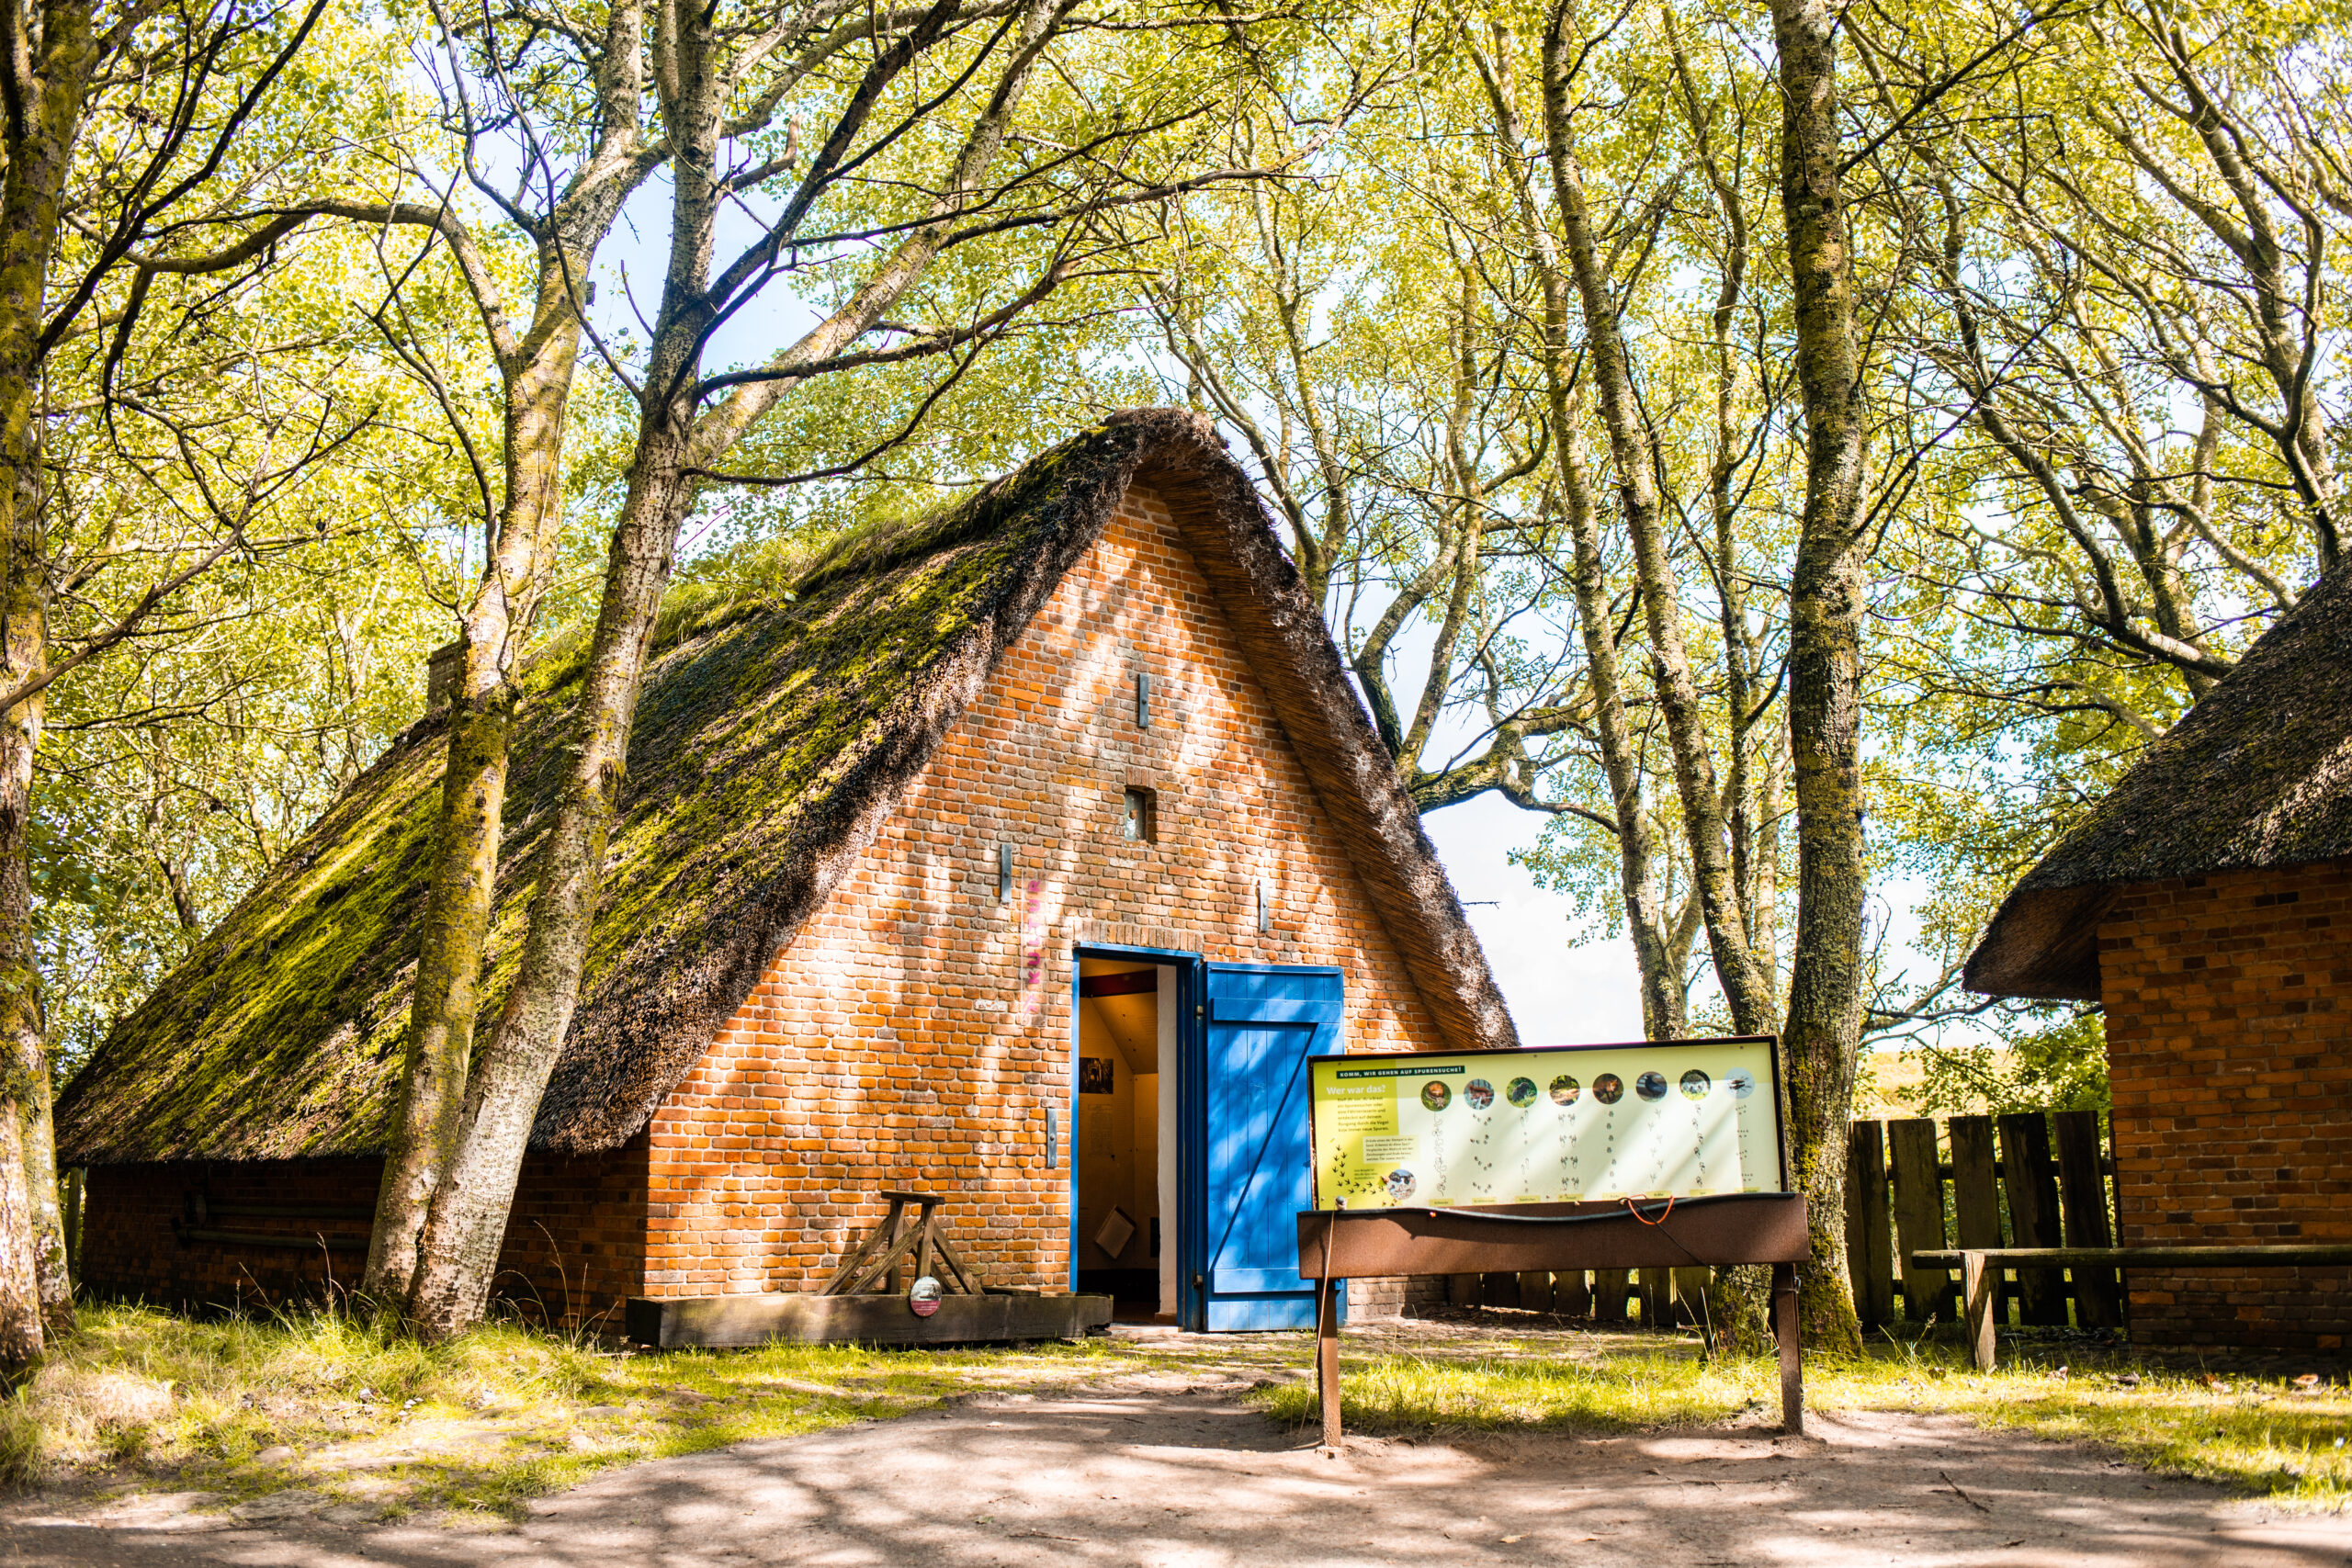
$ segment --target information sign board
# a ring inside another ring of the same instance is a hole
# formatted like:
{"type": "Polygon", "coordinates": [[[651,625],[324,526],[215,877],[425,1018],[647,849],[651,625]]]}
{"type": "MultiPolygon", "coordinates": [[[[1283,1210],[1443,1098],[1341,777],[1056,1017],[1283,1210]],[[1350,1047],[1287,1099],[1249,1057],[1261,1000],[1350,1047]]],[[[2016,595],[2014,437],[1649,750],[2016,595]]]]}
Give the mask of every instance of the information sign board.
{"type": "Polygon", "coordinates": [[[1459,1207],[1780,1190],[1783,1182],[1776,1041],[1761,1036],[1521,1050],[1326,1056],[1309,1059],[1316,1207],[1356,1210],[1404,1206],[1459,1207]]]}

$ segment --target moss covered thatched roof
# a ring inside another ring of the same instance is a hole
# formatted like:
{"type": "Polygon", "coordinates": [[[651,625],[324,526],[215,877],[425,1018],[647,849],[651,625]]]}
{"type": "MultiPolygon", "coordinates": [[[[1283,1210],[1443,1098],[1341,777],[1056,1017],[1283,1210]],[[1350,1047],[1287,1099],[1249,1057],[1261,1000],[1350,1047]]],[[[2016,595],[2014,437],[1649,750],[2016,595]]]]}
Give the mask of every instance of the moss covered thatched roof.
{"type": "MultiPolygon", "coordinates": [[[[694,629],[652,662],[632,734],[629,770],[579,1009],[534,1131],[535,1146],[575,1151],[611,1147],[634,1135],[846,870],[1067,570],[1096,538],[1131,480],[1150,483],[1173,511],[1439,1027],[1460,1047],[1516,1043],[1499,995],[1419,823],[1247,479],[1194,415],[1141,410],[1088,430],[958,506],[818,562],[786,603],[755,605],[694,629]]],[[[443,757],[444,716],[431,716],[403,734],[138,1010],[117,1027],[60,1098],[59,1153],[70,1165],[192,1158],[246,1160],[379,1151],[393,1099],[443,757]]],[[[554,761],[576,674],[526,704],[516,730],[484,1018],[492,1017],[512,976],[559,771],[554,761]]]]}
{"type": "Polygon", "coordinates": [[[2126,885],[2226,871],[2286,866],[2352,855],[2352,571],[2338,570],[2316,583],[2173,728],[2154,743],[2107,795],[2008,895],[1964,970],[1965,985],[1981,993],[2030,998],[2097,999],[2100,993],[2096,930],[2116,890],[2126,885]]]}

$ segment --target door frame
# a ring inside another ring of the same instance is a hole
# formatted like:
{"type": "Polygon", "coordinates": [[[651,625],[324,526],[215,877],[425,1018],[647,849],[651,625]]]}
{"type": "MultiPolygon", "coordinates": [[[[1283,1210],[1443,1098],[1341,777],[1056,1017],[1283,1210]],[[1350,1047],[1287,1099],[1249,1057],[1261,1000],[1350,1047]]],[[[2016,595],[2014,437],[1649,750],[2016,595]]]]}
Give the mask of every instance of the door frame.
{"type": "Polygon", "coordinates": [[[1198,952],[1103,943],[1074,944],[1069,961],[1069,1045],[1064,1085],[1067,1286],[1075,1292],[1079,1282],[1080,1233],[1079,1093],[1080,961],[1087,958],[1144,963],[1176,968],[1178,1083],[1164,1088],[1176,1094],[1177,1162],[1174,1224],[1165,1213],[1161,1217],[1161,1245],[1176,1247],[1180,1325],[1191,1327],[1197,1314],[1192,1284],[1195,1256],[1191,1247],[1193,1216],[1190,1195],[1195,1153],[1187,1135],[1189,1109],[1195,1100],[1195,1064],[1204,1059],[1202,1025],[1204,959],[1198,952]]]}

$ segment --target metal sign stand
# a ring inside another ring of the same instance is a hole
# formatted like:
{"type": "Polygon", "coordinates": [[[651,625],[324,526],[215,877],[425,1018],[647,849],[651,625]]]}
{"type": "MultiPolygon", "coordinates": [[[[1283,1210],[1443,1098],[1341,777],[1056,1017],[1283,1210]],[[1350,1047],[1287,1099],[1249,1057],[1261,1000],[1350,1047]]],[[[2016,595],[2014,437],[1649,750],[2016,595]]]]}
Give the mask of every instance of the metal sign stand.
{"type": "Polygon", "coordinates": [[[1337,1291],[1347,1278],[1751,1265],[1772,1267],[1770,1318],[1779,1353],[1783,1431],[1802,1436],[1804,1411],[1795,1267],[1808,1257],[1806,1202],[1801,1192],[1755,1192],[1657,1201],[1511,1205],[1475,1209],[1391,1208],[1358,1211],[1304,1211],[1297,1213],[1299,1273],[1317,1281],[1317,1377],[1324,1445],[1336,1448],[1341,1438],[1337,1291]]]}

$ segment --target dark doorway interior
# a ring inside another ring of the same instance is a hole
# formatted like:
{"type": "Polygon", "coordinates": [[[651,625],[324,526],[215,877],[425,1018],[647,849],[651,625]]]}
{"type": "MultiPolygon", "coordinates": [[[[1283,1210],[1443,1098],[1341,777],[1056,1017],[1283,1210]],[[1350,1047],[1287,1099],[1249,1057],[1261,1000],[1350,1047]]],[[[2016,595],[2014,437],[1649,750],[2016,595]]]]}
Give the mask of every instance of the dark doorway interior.
{"type": "Polygon", "coordinates": [[[1076,1136],[1078,1289],[1113,1296],[1121,1320],[1150,1322],[1173,1307],[1163,1300],[1162,1247],[1175,1245],[1171,1213],[1161,1223],[1162,1094],[1173,1089],[1160,1070],[1163,989],[1173,995],[1159,966],[1129,960],[1083,957],[1080,961],[1076,1136]]]}

